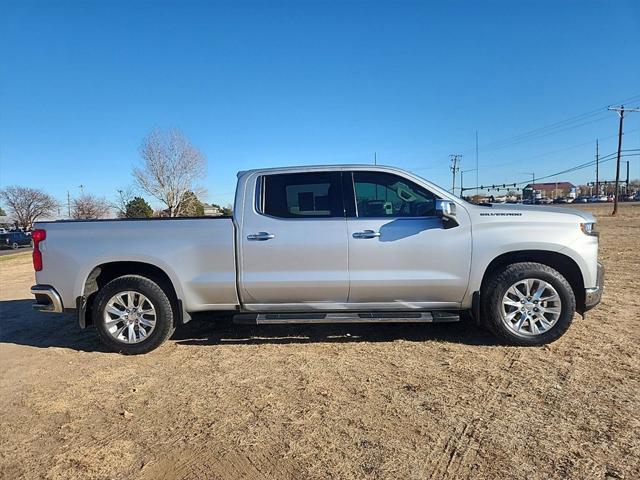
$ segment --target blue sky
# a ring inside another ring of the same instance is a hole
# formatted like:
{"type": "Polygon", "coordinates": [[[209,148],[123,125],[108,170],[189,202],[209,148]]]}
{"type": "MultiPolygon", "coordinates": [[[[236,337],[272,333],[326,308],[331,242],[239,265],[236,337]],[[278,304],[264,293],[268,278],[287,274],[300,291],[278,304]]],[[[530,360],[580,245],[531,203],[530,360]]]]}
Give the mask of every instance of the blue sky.
{"type": "MultiPolygon", "coordinates": [[[[497,142],[632,97],[640,104],[640,1],[340,2],[174,2],[111,1],[37,2],[0,0],[0,186],[19,184],[43,188],[62,200],[68,191],[77,196],[81,183],[88,192],[112,198],[116,190],[133,183],[130,170],[137,163],[139,142],[153,128],[179,127],[208,158],[208,175],[202,182],[209,192],[208,201],[232,202],[236,170],[279,165],[371,162],[376,151],[379,162],[408,168],[443,186],[450,186],[449,153],[463,153],[462,169],[475,168],[475,130],[480,138],[480,183],[523,181],[532,170],[540,177],[593,159],[595,138],[600,138],[604,155],[616,149],[617,116],[603,111],[499,149],[497,142]]],[[[640,148],[640,113],[628,115],[624,148],[640,148]]],[[[592,168],[558,178],[578,183],[593,179],[592,168]]],[[[640,157],[630,157],[633,177],[640,177],[640,157]]],[[[613,161],[603,166],[603,177],[613,177],[613,161]]],[[[475,173],[470,173],[464,184],[475,184],[475,173]]]]}

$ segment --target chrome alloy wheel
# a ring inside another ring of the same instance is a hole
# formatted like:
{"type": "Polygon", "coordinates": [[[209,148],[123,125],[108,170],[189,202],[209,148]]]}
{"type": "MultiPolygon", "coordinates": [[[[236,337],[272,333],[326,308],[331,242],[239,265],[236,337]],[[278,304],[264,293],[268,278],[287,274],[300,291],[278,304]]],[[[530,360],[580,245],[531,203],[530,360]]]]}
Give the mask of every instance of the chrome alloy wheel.
{"type": "Polygon", "coordinates": [[[502,300],[502,322],[510,329],[519,335],[532,336],[543,334],[552,328],[560,317],[562,310],[561,300],[558,293],[552,285],[540,279],[528,278],[514,283],[507,291],[502,300]]]}
{"type": "Polygon", "coordinates": [[[103,315],[103,319],[106,329],[113,338],[120,342],[132,344],[142,342],[155,329],[157,317],[156,311],[154,306],[148,298],[139,292],[131,291],[125,291],[115,294],[107,303],[103,315]]]}

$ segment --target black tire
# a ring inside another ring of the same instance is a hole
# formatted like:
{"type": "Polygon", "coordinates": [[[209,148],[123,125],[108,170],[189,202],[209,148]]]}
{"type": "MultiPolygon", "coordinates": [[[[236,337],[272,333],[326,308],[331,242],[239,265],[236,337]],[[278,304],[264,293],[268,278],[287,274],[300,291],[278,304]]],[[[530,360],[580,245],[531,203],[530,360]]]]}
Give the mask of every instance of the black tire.
{"type": "Polygon", "coordinates": [[[15,250],[19,248],[19,244],[17,242],[13,242],[15,243],[12,243],[11,248],[15,250]]]}
{"type": "Polygon", "coordinates": [[[95,299],[93,311],[93,323],[97,330],[100,339],[110,350],[128,355],[133,355],[147,353],[157,348],[172,335],[175,329],[173,308],[170,299],[163,289],[155,282],[145,277],[137,275],[125,275],[111,281],[98,291],[95,299]],[[114,338],[107,329],[103,317],[107,304],[114,295],[126,291],[132,291],[141,293],[152,303],[156,311],[156,326],[146,338],[137,343],[127,343],[114,338]]]}
{"type": "Polygon", "coordinates": [[[561,337],[567,330],[571,324],[576,308],[575,296],[572,288],[568,282],[558,271],[546,265],[530,262],[511,264],[501,271],[496,273],[486,284],[481,293],[483,321],[494,334],[507,344],[522,346],[538,346],[550,343],[561,337]],[[546,331],[535,336],[520,334],[508,327],[505,323],[502,305],[502,300],[508,289],[518,281],[531,278],[541,280],[550,284],[557,292],[561,302],[560,314],[555,324],[546,331]]]}

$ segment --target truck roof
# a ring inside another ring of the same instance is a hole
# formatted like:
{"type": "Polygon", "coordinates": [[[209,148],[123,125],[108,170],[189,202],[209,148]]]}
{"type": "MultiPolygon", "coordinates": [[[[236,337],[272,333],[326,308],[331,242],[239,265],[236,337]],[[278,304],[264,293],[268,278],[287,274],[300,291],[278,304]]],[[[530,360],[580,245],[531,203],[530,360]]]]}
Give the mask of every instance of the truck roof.
{"type": "Polygon", "coordinates": [[[307,170],[311,171],[320,170],[339,170],[360,169],[388,171],[388,170],[401,171],[407,171],[400,168],[392,166],[384,165],[358,164],[319,164],[317,165],[302,165],[282,167],[275,167],[259,168],[241,171],[238,172],[237,176],[239,177],[249,173],[262,172],[283,172],[294,171],[298,172],[307,170]]]}

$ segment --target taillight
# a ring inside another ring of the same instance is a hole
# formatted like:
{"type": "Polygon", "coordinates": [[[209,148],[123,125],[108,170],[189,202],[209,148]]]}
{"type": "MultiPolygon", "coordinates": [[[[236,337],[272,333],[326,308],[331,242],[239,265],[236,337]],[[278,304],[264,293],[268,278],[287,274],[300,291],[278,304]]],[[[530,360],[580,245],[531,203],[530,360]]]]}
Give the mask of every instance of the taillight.
{"type": "Polygon", "coordinates": [[[39,248],[39,242],[46,240],[46,231],[43,229],[37,229],[32,231],[33,249],[33,263],[35,271],[41,271],[43,267],[42,254],[39,248]]]}

